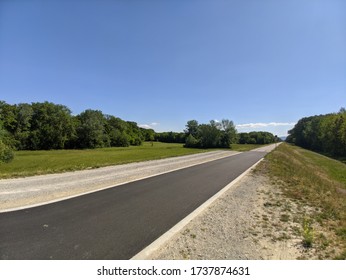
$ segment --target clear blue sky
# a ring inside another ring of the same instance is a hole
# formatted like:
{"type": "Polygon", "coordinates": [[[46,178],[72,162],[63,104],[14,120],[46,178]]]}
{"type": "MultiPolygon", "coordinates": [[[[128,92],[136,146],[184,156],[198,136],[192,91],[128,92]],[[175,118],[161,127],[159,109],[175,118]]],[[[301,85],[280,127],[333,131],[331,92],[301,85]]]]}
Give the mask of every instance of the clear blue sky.
{"type": "Polygon", "coordinates": [[[335,112],[346,105],[346,1],[342,0],[274,0],[270,1],[242,0],[117,0],[0,0],[0,99],[12,104],[27,102],[48,101],[65,105],[77,114],[88,108],[99,110],[159,131],[182,131],[188,120],[195,119],[202,123],[225,118],[232,120],[238,125],[238,131],[266,130],[282,136],[299,119],[306,116],[335,112]]]}

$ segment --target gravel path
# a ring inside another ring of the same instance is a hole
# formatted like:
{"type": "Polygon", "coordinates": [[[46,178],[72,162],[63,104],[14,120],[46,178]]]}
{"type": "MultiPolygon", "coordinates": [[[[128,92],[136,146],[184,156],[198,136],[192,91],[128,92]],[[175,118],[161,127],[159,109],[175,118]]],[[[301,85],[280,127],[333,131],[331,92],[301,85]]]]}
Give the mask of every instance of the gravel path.
{"type": "Polygon", "coordinates": [[[0,180],[0,212],[23,208],[34,205],[38,205],[53,201],[56,201],[86,193],[95,191],[156,175],[218,159],[237,154],[237,152],[227,151],[214,151],[210,152],[171,158],[107,167],[96,169],[37,176],[14,179],[8,179],[0,180]]]}

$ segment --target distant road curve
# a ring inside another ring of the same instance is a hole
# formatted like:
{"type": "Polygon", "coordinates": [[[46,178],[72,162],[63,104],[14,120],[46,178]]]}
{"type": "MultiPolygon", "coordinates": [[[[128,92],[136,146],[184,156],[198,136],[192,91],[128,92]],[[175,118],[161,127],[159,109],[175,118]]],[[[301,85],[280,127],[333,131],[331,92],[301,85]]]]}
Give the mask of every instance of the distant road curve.
{"type": "Polygon", "coordinates": [[[242,153],[213,161],[123,185],[70,199],[38,207],[23,210],[4,213],[0,213],[0,259],[129,259],[147,246],[247,169],[263,157],[268,152],[260,150],[242,153]]]}

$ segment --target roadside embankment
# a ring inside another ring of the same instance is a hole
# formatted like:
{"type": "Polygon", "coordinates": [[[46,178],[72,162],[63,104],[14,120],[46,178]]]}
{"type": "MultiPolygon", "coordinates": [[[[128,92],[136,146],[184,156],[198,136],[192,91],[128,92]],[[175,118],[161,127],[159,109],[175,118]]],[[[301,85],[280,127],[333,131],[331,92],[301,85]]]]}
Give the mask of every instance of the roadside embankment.
{"type": "Polygon", "coordinates": [[[150,259],[304,259],[345,259],[345,221],[346,197],[343,192],[346,188],[342,174],[346,174],[346,165],[314,153],[284,144],[266,157],[252,172],[248,174],[224,194],[200,215],[192,221],[158,250],[151,255],[150,259]]]}

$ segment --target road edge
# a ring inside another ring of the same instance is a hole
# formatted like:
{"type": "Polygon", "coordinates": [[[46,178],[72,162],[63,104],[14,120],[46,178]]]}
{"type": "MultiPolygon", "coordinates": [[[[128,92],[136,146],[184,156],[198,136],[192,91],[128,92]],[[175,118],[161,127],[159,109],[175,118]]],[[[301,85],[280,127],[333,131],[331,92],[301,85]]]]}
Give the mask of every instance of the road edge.
{"type": "Polygon", "coordinates": [[[157,250],[165,243],[169,240],[176,234],[179,232],[190,222],[204,211],[214,202],[221,196],[230,189],[246,175],[258,165],[265,158],[263,157],[228,184],[222,189],[206,201],[187,216],[158,238],[145,248],[130,259],[131,260],[150,260],[150,256],[157,250]]]}

